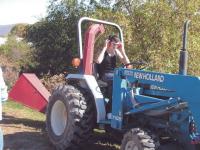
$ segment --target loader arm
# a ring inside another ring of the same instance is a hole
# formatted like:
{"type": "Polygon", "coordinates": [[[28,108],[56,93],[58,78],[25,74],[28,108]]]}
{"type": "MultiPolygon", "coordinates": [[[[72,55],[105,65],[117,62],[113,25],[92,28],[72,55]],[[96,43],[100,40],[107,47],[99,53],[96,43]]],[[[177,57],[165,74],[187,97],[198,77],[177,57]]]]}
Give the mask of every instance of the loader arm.
{"type": "Polygon", "coordinates": [[[168,113],[170,117],[169,123],[173,123],[180,127],[183,127],[182,132],[186,133],[191,136],[193,134],[195,139],[199,135],[200,127],[197,125],[200,125],[200,114],[199,110],[200,102],[200,77],[178,75],[176,74],[169,74],[161,73],[139,70],[133,70],[120,68],[115,71],[114,81],[112,113],[112,118],[111,125],[115,128],[122,129],[124,124],[124,120],[123,119],[125,115],[135,115],[141,113],[151,116],[160,116],[165,113],[168,113]],[[195,133],[190,131],[192,121],[195,123],[196,129],[195,133]],[[133,99],[138,103],[137,107],[130,101],[133,99]],[[133,97],[130,96],[131,90],[135,91],[133,97]],[[179,119],[174,117],[178,111],[179,113],[179,119]]]}

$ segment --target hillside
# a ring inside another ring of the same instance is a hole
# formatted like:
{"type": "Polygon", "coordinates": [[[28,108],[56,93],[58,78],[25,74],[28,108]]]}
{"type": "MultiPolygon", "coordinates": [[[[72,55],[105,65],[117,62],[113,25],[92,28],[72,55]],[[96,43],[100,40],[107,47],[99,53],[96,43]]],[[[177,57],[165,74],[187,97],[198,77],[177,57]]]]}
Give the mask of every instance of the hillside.
{"type": "Polygon", "coordinates": [[[0,25],[0,36],[6,36],[10,31],[14,25],[0,25]]]}

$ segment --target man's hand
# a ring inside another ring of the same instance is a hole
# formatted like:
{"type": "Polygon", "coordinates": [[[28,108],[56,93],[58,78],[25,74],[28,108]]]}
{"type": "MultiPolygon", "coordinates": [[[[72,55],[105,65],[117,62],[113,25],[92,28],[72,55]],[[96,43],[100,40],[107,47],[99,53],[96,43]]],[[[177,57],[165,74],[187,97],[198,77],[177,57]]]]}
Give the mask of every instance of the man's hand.
{"type": "Polygon", "coordinates": [[[133,65],[130,65],[130,64],[125,67],[128,69],[133,69],[133,65]]]}
{"type": "Polygon", "coordinates": [[[108,49],[109,45],[109,41],[110,42],[108,39],[105,41],[104,48],[108,49]]]}
{"type": "Polygon", "coordinates": [[[125,54],[125,50],[122,46],[122,45],[121,41],[118,46],[118,48],[120,52],[125,54]]]}

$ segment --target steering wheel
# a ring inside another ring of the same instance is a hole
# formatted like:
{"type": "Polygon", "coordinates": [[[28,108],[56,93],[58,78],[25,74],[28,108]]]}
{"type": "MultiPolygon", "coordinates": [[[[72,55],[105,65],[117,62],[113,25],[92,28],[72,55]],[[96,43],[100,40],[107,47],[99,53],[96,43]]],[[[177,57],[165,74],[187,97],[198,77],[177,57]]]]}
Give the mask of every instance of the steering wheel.
{"type": "Polygon", "coordinates": [[[148,63],[144,61],[135,61],[125,64],[123,64],[122,67],[124,68],[130,65],[136,66],[135,67],[136,69],[140,69],[139,68],[141,69],[144,69],[145,67],[140,68],[142,67],[141,66],[145,65],[146,66],[148,63]]]}

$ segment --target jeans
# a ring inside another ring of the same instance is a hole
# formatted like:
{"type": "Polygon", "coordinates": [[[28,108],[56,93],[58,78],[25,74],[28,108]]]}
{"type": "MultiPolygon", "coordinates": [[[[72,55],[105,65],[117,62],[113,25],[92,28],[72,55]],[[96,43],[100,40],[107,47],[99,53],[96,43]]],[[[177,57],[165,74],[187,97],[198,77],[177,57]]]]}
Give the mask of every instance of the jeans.
{"type": "Polygon", "coordinates": [[[112,110],[112,93],[113,87],[112,89],[113,83],[113,81],[114,73],[110,73],[112,72],[108,73],[104,73],[103,77],[102,78],[103,81],[107,83],[108,83],[108,87],[106,87],[106,91],[104,96],[108,98],[109,100],[109,101],[106,106],[106,112],[111,112],[112,110]]]}
{"type": "Polygon", "coordinates": [[[0,150],[3,150],[3,133],[0,127],[0,150]]]}
{"type": "Polygon", "coordinates": [[[114,73],[104,73],[103,77],[102,78],[103,81],[112,81],[114,76],[114,73]]]}

